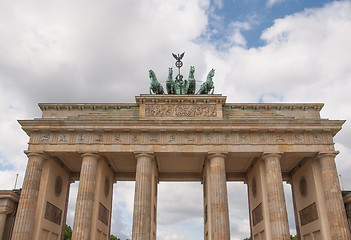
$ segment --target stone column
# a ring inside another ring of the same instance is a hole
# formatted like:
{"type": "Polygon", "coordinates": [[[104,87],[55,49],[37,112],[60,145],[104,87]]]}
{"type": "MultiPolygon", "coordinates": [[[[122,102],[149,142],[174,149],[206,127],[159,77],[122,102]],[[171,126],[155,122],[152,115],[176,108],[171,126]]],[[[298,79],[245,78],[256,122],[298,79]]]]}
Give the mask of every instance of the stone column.
{"type": "Polygon", "coordinates": [[[331,239],[343,240],[350,239],[350,232],[347,221],[345,209],[341,193],[336,167],[334,159],[337,153],[333,152],[327,153],[321,153],[318,155],[319,163],[320,163],[324,194],[326,204],[327,212],[331,235],[331,239]]]}
{"type": "Polygon", "coordinates": [[[132,239],[134,240],[150,240],[151,222],[151,213],[152,175],[152,161],[154,161],[154,157],[150,154],[142,153],[136,155],[137,162],[136,169],[136,175],[135,190],[134,203],[133,220],[132,239]]]}
{"type": "Polygon", "coordinates": [[[210,210],[211,218],[210,216],[211,226],[211,240],[230,240],[229,215],[228,207],[227,190],[226,180],[225,159],[226,155],[224,154],[215,153],[208,156],[209,165],[209,171],[208,180],[210,192],[208,192],[209,200],[211,206],[210,210]]]}
{"type": "Polygon", "coordinates": [[[31,240],[34,231],[36,210],[41,177],[43,164],[45,157],[42,153],[28,153],[28,162],[24,179],[18,207],[13,232],[12,239],[31,240]]]}
{"type": "Polygon", "coordinates": [[[5,226],[7,215],[6,213],[0,213],[0,240],[4,239],[3,238],[3,234],[5,229],[5,226]]]}
{"type": "Polygon", "coordinates": [[[97,167],[98,155],[91,153],[82,154],[82,162],[80,176],[80,180],[76,205],[73,230],[72,236],[72,240],[87,240],[91,239],[91,231],[93,211],[94,199],[95,188],[97,167]]]}
{"type": "Polygon", "coordinates": [[[76,182],[70,178],[72,177],[69,177],[68,183],[67,183],[68,185],[66,193],[66,199],[64,212],[62,224],[61,239],[62,240],[64,240],[64,236],[67,217],[68,206],[69,196],[70,189],[71,183],[72,183],[76,182]]]}
{"type": "Polygon", "coordinates": [[[272,240],[290,240],[290,237],[288,221],[286,206],[282,181],[282,176],[280,162],[281,155],[274,153],[263,154],[263,158],[265,163],[265,167],[267,188],[268,202],[269,218],[271,225],[271,230],[272,240]]]}

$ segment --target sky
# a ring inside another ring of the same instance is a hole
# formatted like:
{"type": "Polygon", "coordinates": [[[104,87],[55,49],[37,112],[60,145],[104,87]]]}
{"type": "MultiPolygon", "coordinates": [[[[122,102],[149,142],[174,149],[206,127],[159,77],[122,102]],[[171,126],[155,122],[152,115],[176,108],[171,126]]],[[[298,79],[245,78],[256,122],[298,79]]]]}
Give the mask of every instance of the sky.
{"type": "MultiPolygon", "coordinates": [[[[201,83],[210,69],[215,68],[215,93],[227,96],[227,102],[237,103],[242,102],[256,103],[261,102],[313,102],[326,104],[321,112],[322,118],[347,120],[342,129],[335,137],[335,148],[341,152],[335,159],[345,189],[351,190],[351,123],[351,1],[295,0],[130,0],[105,0],[101,1],[83,0],[70,1],[66,0],[26,0],[0,0],[0,189],[13,189],[17,172],[19,176],[17,187],[21,187],[27,160],[23,152],[28,146],[28,138],[16,120],[41,117],[41,111],[36,104],[46,102],[100,102],[104,103],[135,102],[135,96],[149,92],[148,70],[153,69],[161,82],[166,81],[169,67],[174,67],[174,60],[170,53],[185,53],[183,70],[187,72],[191,65],[195,66],[195,79],[201,83]]],[[[160,182],[158,197],[158,219],[157,240],[178,240],[203,239],[202,187],[200,183],[170,183],[160,182]]],[[[114,186],[112,221],[111,233],[123,239],[131,238],[134,182],[118,182],[114,186]]],[[[231,240],[242,239],[249,236],[249,229],[246,186],[243,182],[227,183],[230,218],[231,240]]],[[[73,226],[74,208],[78,185],[77,181],[71,187],[67,224],[73,226]]],[[[284,184],[291,232],[295,232],[290,185],[284,184]]]]}

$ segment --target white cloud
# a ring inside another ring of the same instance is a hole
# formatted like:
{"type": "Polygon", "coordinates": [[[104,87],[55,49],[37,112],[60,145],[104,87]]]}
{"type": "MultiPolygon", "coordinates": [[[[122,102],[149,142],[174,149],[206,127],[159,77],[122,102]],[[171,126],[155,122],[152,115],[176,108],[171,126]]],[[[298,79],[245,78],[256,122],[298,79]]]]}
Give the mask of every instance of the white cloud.
{"type": "Polygon", "coordinates": [[[182,234],[176,233],[172,233],[161,231],[160,230],[157,234],[158,239],[163,240],[182,240],[186,239],[184,235],[182,234]]]}
{"type": "Polygon", "coordinates": [[[241,32],[246,30],[246,31],[250,29],[251,27],[249,22],[233,22],[229,25],[228,29],[232,32],[229,36],[228,39],[230,45],[234,45],[242,47],[246,47],[247,42],[246,41],[246,40],[242,34],[241,32]]]}
{"type": "Polygon", "coordinates": [[[214,0],[214,4],[219,8],[222,8],[223,6],[223,0],[214,0]]]}
{"type": "Polygon", "coordinates": [[[283,2],[287,0],[268,0],[266,5],[268,6],[266,7],[272,7],[272,6],[283,2]]]}

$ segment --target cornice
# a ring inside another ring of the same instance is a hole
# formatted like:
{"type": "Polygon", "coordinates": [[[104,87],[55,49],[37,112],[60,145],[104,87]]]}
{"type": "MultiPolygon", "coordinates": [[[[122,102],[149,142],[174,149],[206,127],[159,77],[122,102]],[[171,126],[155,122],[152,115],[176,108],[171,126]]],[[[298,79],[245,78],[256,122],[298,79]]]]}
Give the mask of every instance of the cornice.
{"type": "Polygon", "coordinates": [[[50,110],[64,111],[79,110],[101,110],[116,109],[120,109],[124,108],[129,109],[133,107],[138,107],[138,105],[134,103],[40,103],[38,104],[39,108],[43,111],[50,110]]]}
{"type": "Polygon", "coordinates": [[[223,105],[225,104],[226,100],[227,97],[220,94],[202,95],[158,95],[142,94],[139,96],[135,97],[137,104],[180,104],[199,104],[206,103],[204,104],[213,103],[219,103],[223,105]]]}

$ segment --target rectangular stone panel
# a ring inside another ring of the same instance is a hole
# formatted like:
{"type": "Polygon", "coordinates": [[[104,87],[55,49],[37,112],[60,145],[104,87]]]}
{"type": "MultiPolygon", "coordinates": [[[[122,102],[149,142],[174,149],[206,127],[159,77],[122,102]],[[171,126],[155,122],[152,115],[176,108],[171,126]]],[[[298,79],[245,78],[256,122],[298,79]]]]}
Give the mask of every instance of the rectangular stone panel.
{"type": "Polygon", "coordinates": [[[253,227],[254,226],[256,225],[263,220],[262,204],[261,202],[252,212],[253,227]]]}
{"type": "Polygon", "coordinates": [[[145,106],[145,117],[168,118],[166,117],[190,118],[217,117],[217,108],[215,104],[188,104],[180,105],[172,104],[167,105],[165,104],[161,105],[147,104],[145,106]]]}
{"type": "Polygon", "coordinates": [[[101,204],[101,203],[100,201],[99,208],[99,214],[98,219],[106,225],[108,226],[109,212],[109,211],[106,207],[101,204]]]}
{"type": "Polygon", "coordinates": [[[314,221],[318,219],[318,214],[317,210],[316,203],[314,203],[301,210],[299,212],[301,224],[301,226],[303,226],[314,221]]]}
{"type": "Polygon", "coordinates": [[[44,218],[56,224],[61,225],[62,211],[62,210],[49,202],[47,202],[46,207],[45,214],[44,218]]]}

